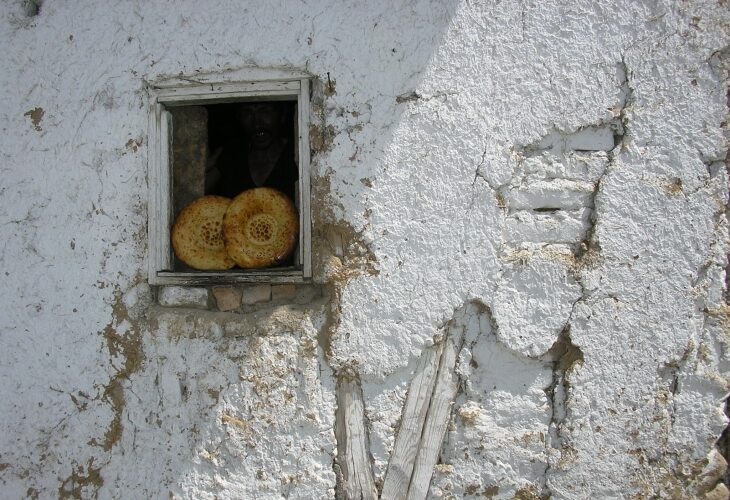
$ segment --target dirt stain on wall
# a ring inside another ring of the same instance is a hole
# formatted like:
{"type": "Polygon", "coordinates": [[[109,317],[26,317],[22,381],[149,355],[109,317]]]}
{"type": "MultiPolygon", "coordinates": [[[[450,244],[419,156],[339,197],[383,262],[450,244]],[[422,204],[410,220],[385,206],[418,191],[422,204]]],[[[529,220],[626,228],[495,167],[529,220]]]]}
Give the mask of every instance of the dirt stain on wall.
{"type": "Polygon", "coordinates": [[[120,292],[116,292],[116,298],[112,308],[112,319],[103,330],[102,334],[106,340],[109,353],[112,358],[120,357],[124,360],[121,369],[114,375],[106,386],[102,395],[103,399],[111,405],[114,416],[101,444],[102,448],[108,452],[120,439],[123,431],[122,418],[125,403],[124,392],[124,381],[140,368],[143,360],[143,351],[141,343],[141,335],[139,325],[131,318],[122,300],[120,292]],[[126,332],[121,334],[116,330],[124,322],[131,325],[126,332]]]}
{"type": "Polygon", "coordinates": [[[42,127],[40,125],[41,122],[45,113],[44,109],[40,107],[37,107],[33,109],[28,111],[23,115],[29,117],[36,131],[42,131],[42,127]]]}
{"type": "Polygon", "coordinates": [[[103,484],[103,479],[100,472],[101,467],[95,467],[91,458],[86,466],[79,465],[72,473],[69,477],[65,479],[59,488],[58,495],[58,499],[75,499],[90,498],[89,493],[86,489],[91,488],[95,493],[103,484]]]}

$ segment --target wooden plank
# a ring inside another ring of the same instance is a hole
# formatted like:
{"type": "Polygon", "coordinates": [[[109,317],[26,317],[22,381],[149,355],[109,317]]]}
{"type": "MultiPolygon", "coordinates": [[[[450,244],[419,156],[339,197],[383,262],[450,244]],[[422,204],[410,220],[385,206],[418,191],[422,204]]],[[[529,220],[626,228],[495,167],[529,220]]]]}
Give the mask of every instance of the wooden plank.
{"type": "Polygon", "coordinates": [[[429,407],[419,445],[416,460],[407,495],[407,499],[424,499],[427,495],[433,471],[439,456],[445,434],[450,418],[452,406],[458,390],[459,381],[455,371],[459,353],[463,345],[464,329],[461,325],[450,329],[444,343],[436,383],[429,403],[429,407]]]}
{"type": "Polygon", "coordinates": [[[161,269],[168,269],[172,267],[171,244],[171,231],[173,207],[172,206],[171,157],[173,133],[173,126],[171,114],[162,107],[160,119],[160,152],[159,169],[161,176],[159,180],[160,190],[159,223],[159,234],[161,253],[161,269]]]}
{"type": "Polygon", "coordinates": [[[292,81],[280,82],[272,81],[256,82],[212,83],[202,83],[162,89],[157,90],[158,102],[165,104],[185,99],[186,97],[195,98],[202,96],[215,98],[223,97],[235,94],[239,94],[252,96],[281,95],[287,94],[296,97],[300,90],[300,83],[297,79],[292,81]]]}
{"type": "Polygon", "coordinates": [[[335,431],[338,449],[337,462],[339,466],[341,476],[338,488],[342,496],[347,500],[377,499],[377,490],[374,482],[369,451],[367,431],[364,419],[364,405],[362,392],[359,382],[352,377],[346,375],[339,378],[337,389],[337,405],[335,431]]]}
{"type": "Polygon", "coordinates": [[[245,272],[234,273],[228,272],[212,273],[185,272],[157,271],[155,278],[156,282],[153,284],[170,285],[211,285],[245,283],[304,283],[310,281],[304,279],[300,270],[293,271],[245,272]]]}
{"type": "Polygon", "coordinates": [[[173,88],[189,87],[198,85],[210,88],[211,85],[230,84],[234,85],[253,82],[297,82],[304,78],[313,78],[310,73],[289,68],[272,68],[249,67],[236,70],[219,71],[208,73],[197,73],[190,75],[178,75],[160,78],[148,82],[149,87],[157,91],[173,88]]]}
{"type": "Polygon", "coordinates": [[[442,342],[425,351],[421,358],[414,377],[411,382],[404,408],[400,427],[390,459],[383,486],[381,498],[385,500],[398,500],[406,498],[430,402],[436,382],[443,346],[442,342]]]}
{"type": "Polygon", "coordinates": [[[308,79],[302,79],[300,83],[300,92],[298,104],[298,118],[299,146],[298,150],[299,162],[299,193],[301,201],[300,216],[300,240],[303,275],[306,279],[312,277],[311,236],[311,200],[310,147],[309,138],[310,104],[309,100],[310,88],[308,79]]]}
{"type": "Polygon", "coordinates": [[[295,265],[299,268],[301,268],[303,259],[303,251],[301,223],[302,214],[301,209],[300,184],[298,180],[294,186],[294,199],[296,208],[299,215],[300,224],[299,225],[300,228],[298,238],[296,251],[294,256],[295,260],[295,265]]]}
{"type": "Polygon", "coordinates": [[[170,135],[171,121],[169,115],[160,104],[154,104],[150,107],[148,138],[149,143],[148,160],[148,216],[149,280],[150,284],[158,284],[156,271],[170,267],[169,223],[170,219],[170,186],[169,169],[170,135]]]}
{"type": "Polygon", "coordinates": [[[158,221],[156,215],[158,213],[159,199],[159,188],[157,180],[159,176],[158,167],[159,155],[158,151],[159,145],[159,105],[155,104],[156,100],[156,96],[151,96],[153,103],[150,107],[148,117],[147,155],[148,163],[148,169],[147,173],[148,185],[148,279],[151,284],[156,284],[157,272],[159,264],[159,251],[157,240],[157,227],[158,221]]]}
{"type": "Polygon", "coordinates": [[[196,94],[172,96],[166,97],[164,101],[160,101],[167,107],[178,106],[214,104],[257,101],[275,101],[280,100],[287,101],[296,99],[297,93],[281,90],[283,91],[273,91],[261,92],[251,91],[229,92],[217,94],[204,93],[196,94]]]}

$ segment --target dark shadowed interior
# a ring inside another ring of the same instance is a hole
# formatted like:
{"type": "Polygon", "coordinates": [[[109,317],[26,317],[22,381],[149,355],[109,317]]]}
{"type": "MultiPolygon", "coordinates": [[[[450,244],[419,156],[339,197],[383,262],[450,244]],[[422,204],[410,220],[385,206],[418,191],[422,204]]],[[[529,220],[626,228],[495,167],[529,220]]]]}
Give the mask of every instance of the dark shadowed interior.
{"type": "MultiPolygon", "coordinates": [[[[170,109],[173,121],[172,163],[173,167],[173,210],[175,218],[186,205],[203,195],[216,195],[234,198],[243,191],[257,187],[271,187],[279,190],[295,201],[298,170],[295,151],[297,146],[295,125],[297,109],[295,101],[253,101],[247,102],[175,107],[170,109]]],[[[192,270],[175,259],[174,269],[180,271],[192,270]]],[[[295,263],[292,256],[279,267],[290,267],[295,263]]]]}

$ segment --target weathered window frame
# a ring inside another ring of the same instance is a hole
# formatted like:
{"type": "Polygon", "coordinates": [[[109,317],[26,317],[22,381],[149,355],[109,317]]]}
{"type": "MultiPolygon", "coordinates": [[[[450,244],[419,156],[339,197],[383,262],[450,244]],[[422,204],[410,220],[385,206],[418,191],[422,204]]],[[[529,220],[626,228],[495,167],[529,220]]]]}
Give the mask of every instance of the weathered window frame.
{"type": "Polygon", "coordinates": [[[311,262],[310,164],[309,126],[310,116],[310,79],[300,76],[293,78],[228,82],[207,82],[185,83],[184,79],[149,87],[150,103],[148,142],[148,175],[149,197],[148,211],[149,283],[155,285],[200,285],[261,282],[276,283],[298,283],[306,281],[312,277],[311,262]],[[295,203],[299,212],[300,222],[300,232],[296,258],[297,264],[294,268],[251,270],[234,270],[222,272],[186,272],[174,271],[170,235],[173,220],[171,152],[172,132],[172,120],[167,107],[254,101],[284,100],[296,100],[297,104],[298,170],[299,179],[295,203]]]}

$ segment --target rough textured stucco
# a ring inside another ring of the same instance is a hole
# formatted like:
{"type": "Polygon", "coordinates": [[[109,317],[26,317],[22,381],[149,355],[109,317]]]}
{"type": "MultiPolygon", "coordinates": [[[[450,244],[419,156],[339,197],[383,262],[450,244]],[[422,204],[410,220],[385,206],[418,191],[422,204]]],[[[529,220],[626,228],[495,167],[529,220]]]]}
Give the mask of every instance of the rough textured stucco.
{"type": "Polygon", "coordinates": [[[728,422],[723,410],[729,382],[730,315],[725,300],[728,224],[727,81],[730,64],[730,10],[724,1],[498,2],[418,1],[410,2],[148,2],[101,2],[80,6],[64,2],[7,1],[0,8],[1,66],[0,241],[4,278],[0,283],[0,489],[2,498],[231,498],[254,497],[331,498],[351,488],[336,437],[367,447],[374,487],[382,489],[403,417],[403,408],[426,353],[439,351],[454,324],[464,335],[453,370],[459,384],[433,476],[425,485],[431,497],[554,498],[697,498],[711,491],[721,499],[724,464],[714,445],[728,422]],[[147,84],[165,76],[227,75],[254,66],[304,70],[312,74],[313,285],[293,288],[153,289],[146,284],[147,164],[147,84]],[[347,375],[362,401],[365,436],[337,432],[338,378],[347,375]]]}

